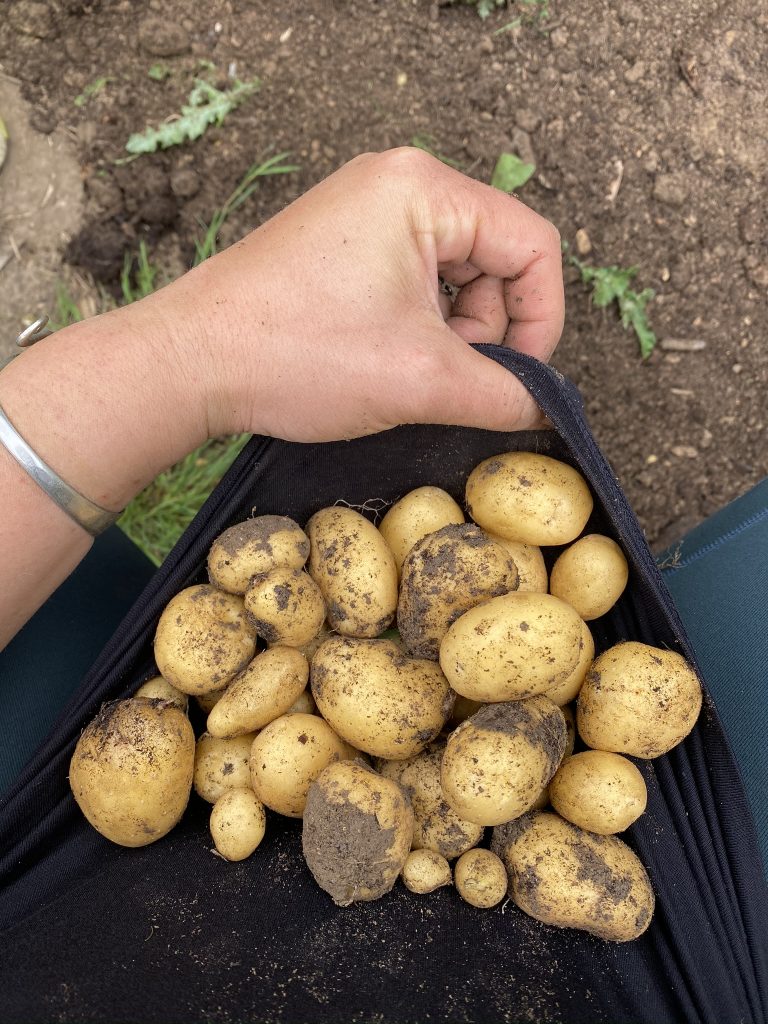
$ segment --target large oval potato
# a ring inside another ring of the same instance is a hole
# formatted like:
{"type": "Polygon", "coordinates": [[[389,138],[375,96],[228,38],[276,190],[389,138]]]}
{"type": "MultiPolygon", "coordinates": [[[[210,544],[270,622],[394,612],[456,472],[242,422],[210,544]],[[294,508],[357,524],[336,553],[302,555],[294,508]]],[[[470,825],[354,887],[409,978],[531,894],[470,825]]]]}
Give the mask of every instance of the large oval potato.
{"type": "Polygon", "coordinates": [[[229,789],[247,787],[251,785],[249,764],[252,744],[256,734],[252,733],[229,738],[219,738],[203,733],[197,740],[194,765],[194,788],[198,795],[207,802],[214,803],[229,789]]]}
{"type": "Polygon", "coordinates": [[[438,487],[424,486],[411,491],[395,503],[387,512],[379,525],[379,530],[393,552],[399,572],[408,553],[414,545],[426,535],[436,531],[447,525],[465,523],[465,517],[460,507],[448,493],[438,487]]]}
{"type": "Polygon", "coordinates": [[[360,640],[338,637],[327,640],[317,651],[311,664],[311,688],[319,711],[337,733],[358,749],[376,756],[395,760],[408,758],[419,752],[438,734],[450,717],[454,696],[443,674],[434,662],[405,657],[389,640],[360,640]]]}
{"type": "Polygon", "coordinates": [[[623,552],[617,543],[610,538],[599,534],[591,534],[583,537],[571,545],[559,556],[552,569],[550,580],[550,592],[575,608],[584,620],[591,621],[607,613],[619,599],[628,582],[628,564],[623,552]]]}
{"type": "Polygon", "coordinates": [[[539,546],[509,540],[497,534],[489,533],[489,537],[496,543],[503,547],[510,555],[518,571],[519,581],[517,591],[524,592],[548,593],[549,589],[548,575],[542,551],[539,546]]]}
{"type": "Polygon", "coordinates": [[[550,698],[554,703],[561,707],[576,699],[587,673],[595,657],[595,644],[591,631],[587,624],[582,619],[578,661],[572,671],[556,685],[544,691],[546,696],[550,698]]]}
{"type": "Polygon", "coordinates": [[[210,582],[219,588],[234,594],[244,594],[253,576],[268,572],[277,567],[301,569],[307,561],[310,549],[309,539],[296,522],[286,516],[274,515],[262,515],[232,526],[219,536],[212,545],[208,558],[208,570],[210,582]]]}
{"type": "Polygon", "coordinates": [[[309,676],[309,665],[304,655],[294,648],[277,646],[258,654],[250,663],[230,684],[225,693],[212,708],[207,721],[207,731],[215,737],[231,737],[256,731],[287,712],[306,687],[309,676]]]}
{"type": "Polygon", "coordinates": [[[177,708],[161,700],[135,698],[106,704],[79,737],[70,765],[69,779],[74,798],[90,824],[112,842],[129,847],[148,845],[166,835],[180,819],[187,805],[191,789],[195,751],[194,733],[186,715],[177,708]]]}
{"type": "Polygon", "coordinates": [[[576,539],[585,527],[593,508],[593,500],[587,484],[579,472],[567,464],[543,455],[529,452],[509,452],[485,460],[477,466],[469,476],[466,487],[466,499],[470,515],[483,529],[511,540],[539,546],[567,544],[576,539]]]}
{"type": "Polygon", "coordinates": [[[578,731],[585,743],[592,748],[626,754],[645,759],[656,758],[668,752],[689,734],[696,722],[702,706],[702,692],[698,677],[684,658],[675,652],[655,648],[639,642],[630,641],[617,644],[599,656],[588,671],[578,696],[577,713],[578,731]]]}
{"type": "Polygon", "coordinates": [[[382,633],[393,622],[398,600],[398,575],[394,555],[376,527],[356,511],[342,506],[334,506],[315,513],[308,522],[306,529],[311,543],[308,571],[320,589],[327,607],[328,621],[331,628],[344,637],[373,638],[382,633]]]}
{"type": "Polygon", "coordinates": [[[466,698],[483,702],[496,702],[525,699],[557,686],[570,676],[579,661],[582,644],[582,620],[571,606],[549,594],[512,592],[492,599],[466,612],[449,627],[441,643],[439,657],[441,667],[453,689],[466,698]]]}
{"type": "Polygon", "coordinates": [[[210,585],[198,585],[184,589],[169,602],[159,620],[154,642],[155,660],[162,676],[177,689],[190,695],[206,694],[225,685],[252,659],[256,648],[256,634],[246,617],[242,598],[221,591],[210,585]]]}
{"type": "Polygon", "coordinates": [[[319,587],[305,571],[279,567],[270,572],[254,577],[244,595],[244,604],[248,618],[256,631],[268,644],[302,648],[311,643],[321,632],[325,619],[325,604],[319,587]]]}
{"type": "Polygon", "coordinates": [[[560,709],[545,697],[536,695],[528,700],[487,705],[459,726],[448,738],[442,764],[441,785],[445,800],[461,818],[482,825],[496,825],[510,820],[530,809],[559,766],[566,746],[567,733],[565,721],[560,709]]]}
{"type": "Polygon", "coordinates": [[[398,628],[407,650],[413,657],[437,660],[441,642],[450,625],[465,612],[484,601],[516,589],[518,582],[517,570],[509,554],[473,524],[447,526],[425,537],[412,548],[404,561],[397,613],[398,628]]]}
{"type": "Polygon", "coordinates": [[[511,898],[521,910],[545,924],[584,930],[604,939],[622,942],[638,938],[649,925],[654,909],[654,894],[646,871],[636,854],[621,840],[613,836],[601,836],[585,831],[549,812],[535,811],[494,829],[491,848],[506,865],[509,877],[511,898]]]}
{"type": "Polygon", "coordinates": [[[360,762],[346,761],[327,767],[311,785],[304,815],[302,841],[306,862],[317,883],[342,907],[354,902],[375,900],[391,890],[409,855],[413,825],[413,814],[407,797],[397,784],[381,777],[360,762]]]}
{"type": "Polygon", "coordinates": [[[647,802],[647,789],[642,775],[636,766],[622,755],[598,750],[587,750],[564,759],[549,786],[549,798],[553,807],[563,818],[591,832],[607,835],[624,831],[645,811],[647,802]]]}

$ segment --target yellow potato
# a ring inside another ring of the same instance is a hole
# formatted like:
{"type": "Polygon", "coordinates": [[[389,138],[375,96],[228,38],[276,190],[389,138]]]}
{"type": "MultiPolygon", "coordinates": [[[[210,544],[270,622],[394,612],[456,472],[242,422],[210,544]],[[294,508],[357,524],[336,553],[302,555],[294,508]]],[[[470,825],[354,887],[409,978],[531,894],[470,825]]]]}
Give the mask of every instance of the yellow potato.
{"type": "Polygon", "coordinates": [[[298,696],[286,713],[288,714],[295,713],[314,714],[316,711],[316,705],[311,693],[311,690],[307,688],[298,696]]]}
{"type": "Polygon", "coordinates": [[[219,699],[208,716],[207,730],[212,736],[229,737],[254,732],[285,713],[305,689],[309,678],[309,666],[305,657],[295,648],[277,646],[258,654],[244,670],[230,683],[225,694],[219,699]]]}
{"type": "Polygon", "coordinates": [[[432,850],[422,849],[416,849],[409,854],[402,869],[401,874],[404,885],[412,892],[418,894],[428,894],[443,886],[450,885],[452,881],[452,875],[450,866],[445,858],[432,850]]]}
{"type": "Polygon", "coordinates": [[[440,665],[453,689],[464,697],[483,702],[494,702],[524,699],[558,686],[572,674],[581,654],[582,622],[577,612],[570,606],[549,594],[512,592],[492,599],[466,612],[450,626],[440,646],[440,665]]]}
{"type": "Polygon", "coordinates": [[[483,702],[472,700],[457,694],[454,704],[451,719],[452,723],[458,724],[470,717],[483,706],[483,702]]]}
{"type": "Polygon", "coordinates": [[[578,697],[577,720],[579,734],[588,746],[647,759],[658,757],[668,752],[688,735],[695,724],[702,706],[702,692],[698,678],[690,665],[677,653],[631,641],[617,644],[599,656],[588,671],[578,697]]]}
{"type": "Polygon", "coordinates": [[[258,635],[272,645],[276,644],[300,648],[311,643],[314,638],[320,634],[325,620],[325,605],[319,587],[305,571],[279,567],[266,574],[254,577],[244,595],[244,604],[248,618],[258,635]]]}
{"type": "Polygon", "coordinates": [[[545,924],[584,930],[604,939],[621,942],[634,940],[648,928],[654,909],[654,896],[647,873],[635,853],[616,836],[602,836],[583,830],[552,813],[535,811],[494,829],[491,848],[505,864],[508,872],[511,898],[520,909],[545,924]]]}
{"type": "Polygon", "coordinates": [[[200,797],[210,803],[215,803],[228,789],[250,787],[250,755],[255,733],[229,738],[215,738],[204,732],[197,740],[194,765],[194,789],[200,797]]]}
{"type": "Polygon", "coordinates": [[[373,524],[352,509],[340,506],[323,509],[312,516],[306,527],[311,543],[309,572],[321,591],[327,607],[329,626],[342,636],[372,638],[382,633],[393,621],[397,605],[397,569],[394,557],[385,540],[373,524]]]}
{"type": "Polygon", "coordinates": [[[185,713],[188,709],[188,697],[169,683],[161,676],[155,676],[141,685],[134,695],[136,697],[143,697],[149,699],[160,699],[171,703],[185,713]]]}
{"type": "Polygon", "coordinates": [[[467,481],[466,498],[470,515],[483,529],[511,540],[534,545],[563,545],[575,540],[585,527],[593,508],[593,500],[587,484],[579,472],[567,464],[543,455],[527,452],[509,452],[485,460],[474,469],[467,481]]]}
{"type": "Polygon", "coordinates": [[[483,849],[473,849],[462,855],[456,863],[454,876],[455,886],[461,897],[472,906],[484,909],[492,908],[500,903],[506,895],[508,882],[506,869],[502,861],[491,851],[483,849]]]}
{"type": "Polygon", "coordinates": [[[264,807],[255,795],[252,789],[248,787],[227,790],[215,803],[210,817],[210,830],[217,852],[226,859],[233,862],[244,860],[252,854],[262,841],[266,828],[266,816],[264,807]]]}
{"type": "Polygon", "coordinates": [[[443,674],[434,662],[405,657],[389,640],[360,640],[338,637],[327,640],[316,653],[311,665],[311,688],[319,711],[337,733],[358,749],[379,757],[398,760],[410,757],[424,748],[441,730],[450,717],[454,697],[443,674]]]}
{"type": "Polygon", "coordinates": [[[539,546],[509,540],[497,534],[488,533],[494,542],[505,548],[512,558],[518,571],[519,581],[517,590],[521,592],[530,592],[547,593],[549,589],[548,576],[543,554],[539,546]]]}
{"type": "Polygon", "coordinates": [[[438,487],[424,486],[411,491],[393,505],[387,512],[379,525],[379,529],[394,555],[399,573],[405,558],[412,547],[426,535],[451,524],[464,524],[465,518],[460,507],[448,493],[438,487]]]}
{"type": "Polygon", "coordinates": [[[594,640],[591,632],[586,622],[581,622],[581,634],[578,660],[574,668],[566,677],[553,687],[547,689],[543,692],[556,704],[561,707],[576,699],[580,690],[587,672],[591,665],[594,658],[595,650],[594,640]]]}
{"type": "Polygon", "coordinates": [[[201,695],[220,688],[231,680],[253,657],[256,647],[256,633],[247,621],[242,599],[221,591],[210,585],[198,585],[184,589],[169,602],[159,620],[154,642],[155,660],[162,676],[176,688],[189,695],[201,695]]]}
{"type": "Polygon", "coordinates": [[[584,620],[591,621],[607,613],[617,601],[625,589],[628,579],[628,563],[619,545],[610,538],[597,534],[590,534],[573,543],[559,556],[553,567],[550,582],[550,592],[573,606],[584,620]]]}
{"type": "Polygon", "coordinates": [[[646,810],[647,790],[642,774],[634,764],[619,754],[596,750],[588,750],[566,758],[551,781],[549,788],[550,801],[555,810],[565,819],[591,832],[608,835],[624,831],[646,810]]]}
{"type": "Polygon", "coordinates": [[[195,695],[195,700],[199,708],[207,715],[226,692],[227,686],[205,693],[195,695]]]}
{"type": "Polygon", "coordinates": [[[230,527],[213,542],[208,559],[208,569],[210,582],[221,589],[234,594],[244,594],[253,576],[268,572],[277,567],[302,569],[309,555],[309,540],[297,523],[285,516],[273,515],[262,515],[230,527]]]}

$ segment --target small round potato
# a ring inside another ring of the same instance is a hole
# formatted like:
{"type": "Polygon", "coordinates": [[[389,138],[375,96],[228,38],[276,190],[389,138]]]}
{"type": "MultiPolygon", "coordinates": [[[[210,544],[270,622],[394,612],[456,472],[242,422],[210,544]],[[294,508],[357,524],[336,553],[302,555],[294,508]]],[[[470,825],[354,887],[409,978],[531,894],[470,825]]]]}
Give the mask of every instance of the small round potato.
{"type": "Polygon", "coordinates": [[[354,902],[375,900],[392,889],[408,856],[413,828],[412,811],[406,795],[395,782],[381,777],[360,762],[344,761],[326,768],[310,786],[303,823],[302,845],[307,864],[317,883],[342,907],[354,902]]]}
{"type": "Polygon", "coordinates": [[[309,676],[309,665],[303,654],[291,647],[273,647],[257,655],[251,662],[230,684],[226,692],[213,708],[208,716],[207,730],[212,736],[229,737],[254,732],[285,713],[306,687],[309,676]]]}
{"type": "Polygon", "coordinates": [[[689,734],[696,722],[702,706],[702,692],[698,677],[684,658],[675,652],[655,648],[639,642],[621,642],[608,649],[595,660],[588,672],[578,697],[577,720],[579,734],[589,747],[621,753],[645,759],[656,758],[668,752],[689,734]]]}
{"type": "Polygon", "coordinates": [[[70,763],[69,782],[76,802],[91,825],[111,842],[128,847],[146,846],[166,835],[180,819],[187,805],[191,789],[195,750],[194,735],[187,716],[177,708],[160,700],[134,698],[106,704],[80,736],[70,763]]]}
{"type": "Polygon", "coordinates": [[[418,894],[428,894],[443,886],[451,885],[452,875],[450,866],[445,858],[432,850],[422,849],[416,849],[409,854],[401,871],[401,876],[404,884],[409,891],[418,894]]]}
{"type": "Polygon", "coordinates": [[[393,622],[398,600],[398,575],[394,556],[383,537],[372,523],[351,508],[336,506],[321,510],[311,517],[306,528],[311,543],[309,573],[320,589],[327,607],[329,626],[341,635],[349,637],[372,638],[382,633],[393,622]]]}
{"type": "Polygon", "coordinates": [[[256,633],[247,621],[242,599],[221,591],[210,585],[198,585],[184,589],[170,601],[160,617],[154,641],[155,660],[162,676],[182,692],[192,695],[205,694],[226,684],[253,658],[256,648],[256,633]]]}
{"type": "Polygon", "coordinates": [[[570,604],[584,620],[589,621],[596,619],[607,613],[616,603],[626,587],[628,579],[628,566],[627,561],[619,545],[609,537],[597,534],[591,534],[581,538],[565,550],[558,558],[553,567],[550,580],[550,592],[570,604]]]}
{"type": "Polygon", "coordinates": [[[527,592],[548,593],[549,588],[548,576],[543,554],[539,546],[509,540],[496,534],[488,533],[492,540],[507,550],[514,562],[518,572],[519,582],[517,590],[521,592],[527,592]]]}
{"type": "Polygon", "coordinates": [[[546,594],[513,592],[492,599],[466,612],[450,626],[440,646],[440,665],[452,688],[463,696],[483,702],[496,702],[525,699],[558,686],[572,674],[579,660],[582,640],[582,620],[573,608],[557,598],[546,594]]]}
{"type": "Polygon", "coordinates": [[[299,818],[303,816],[309,788],[314,779],[332,762],[356,758],[357,752],[336,735],[328,724],[318,716],[295,713],[284,715],[267,725],[254,740],[251,750],[250,763],[251,785],[258,798],[269,808],[285,816],[299,818]]]}
{"type": "Polygon", "coordinates": [[[498,856],[488,850],[482,849],[473,849],[462,855],[457,862],[455,868],[455,886],[461,897],[472,906],[484,909],[492,908],[500,903],[506,895],[508,882],[506,868],[498,856]]]}
{"type": "Polygon", "coordinates": [[[358,749],[379,757],[398,760],[407,758],[417,753],[436,737],[450,717],[454,696],[443,674],[434,662],[407,658],[388,640],[361,640],[336,637],[326,641],[316,653],[311,666],[312,692],[319,711],[337,733],[358,749]]]}
{"type": "Polygon", "coordinates": [[[319,588],[312,578],[304,571],[279,567],[266,574],[255,576],[244,596],[245,609],[249,620],[259,636],[272,646],[276,644],[300,648],[310,643],[321,632],[325,617],[325,605],[319,588]]]}
{"type": "Polygon", "coordinates": [[[199,707],[207,716],[226,691],[227,686],[205,693],[195,695],[195,701],[199,707]]]}
{"type": "Polygon", "coordinates": [[[448,493],[438,487],[424,486],[411,491],[393,505],[387,512],[379,525],[379,530],[394,554],[399,573],[401,572],[404,559],[413,546],[426,535],[436,531],[447,525],[465,523],[465,517],[460,507],[448,493]]]}
{"type": "Polygon", "coordinates": [[[149,699],[160,699],[168,702],[179,708],[182,712],[187,713],[188,707],[188,696],[177,689],[169,683],[161,676],[155,676],[141,685],[134,695],[136,697],[143,697],[149,699]]]}
{"type": "Polygon", "coordinates": [[[255,795],[252,788],[231,788],[217,800],[213,808],[210,819],[210,832],[218,853],[229,861],[234,862],[244,860],[252,854],[262,841],[266,828],[266,816],[264,807],[255,795]]]}
{"type": "Polygon", "coordinates": [[[646,810],[647,790],[642,774],[632,762],[618,754],[596,750],[588,750],[566,758],[549,784],[550,803],[562,817],[588,831],[604,835],[609,835],[624,831],[646,810]]]}
{"type": "Polygon", "coordinates": [[[595,653],[595,645],[591,631],[586,622],[582,621],[578,660],[570,673],[555,686],[544,691],[545,695],[556,704],[561,707],[575,700],[580,690],[587,672],[592,663],[595,653]]]}
{"type": "Polygon", "coordinates": [[[309,539],[296,522],[285,516],[273,515],[262,515],[230,527],[213,542],[208,559],[208,570],[210,582],[219,588],[234,594],[244,594],[253,576],[268,572],[277,567],[301,569],[307,561],[310,548],[309,539]]]}
{"type": "Polygon", "coordinates": [[[510,452],[487,459],[478,465],[469,476],[466,487],[466,498],[470,515],[483,529],[511,540],[539,546],[568,544],[577,538],[584,528],[593,509],[593,500],[586,482],[579,472],[567,464],[543,455],[527,452],[510,452]]]}
{"type": "Polygon", "coordinates": [[[566,724],[560,709],[545,697],[536,695],[528,700],[487,705],[457,728],[448,738],[442,764],[441,783],[444,798],[461,818],[482,825],[494,825],[511,820],[530,809],[559,766],[566,744],[566,724]]]}
{"type": "Polygon", "coordinates": [[[255,733],[229,738],[215,738],[204,732],[199,738],[196,745],[194,768],[194,789],[200,797],[210,803],[215,803],[227,790],[235,788],[250,787],[250,755],[255,733]]]}
{"type": "Polygon", "coordinates": [[[630,941],[640,936],[649,925],[654,910],[654,896],[646,870],[634,852],[616,836],[601,836],[581,829],[550,812],[535,811],[494,829],[491,848],[507,866],[511,898],[521,910],[545,924],[584,930],[604,939],[621,942],[630,941]]]}
{"type": "Polygon", "coordinates": [[[437,660],[441,642],[451,624],[469,609],[489,599],[516,589],[518,581],[517,571],[510,555],[473,524],[447,526],[423,538],[411,549],[404,562],[397,616],[398,627],[407,651],[414,657],[437,660]]]}

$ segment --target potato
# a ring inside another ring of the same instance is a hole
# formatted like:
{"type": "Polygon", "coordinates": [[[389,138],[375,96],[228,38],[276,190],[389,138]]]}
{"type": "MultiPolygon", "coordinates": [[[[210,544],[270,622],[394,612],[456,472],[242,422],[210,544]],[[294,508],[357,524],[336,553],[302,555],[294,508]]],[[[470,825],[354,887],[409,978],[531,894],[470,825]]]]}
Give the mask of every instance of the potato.
{"type": "Polygon", "coordinates": [[[571,606],[551,595],[513,592],[492,599],[466,612],[450,626],[440,646],[440,665],[453,689],[464,697],[483,702],[494,702],[524,699],[556,687],[570,676],[579,661],[582,639],[582,620],[571,606]]]}
{"type": "Polygon", "coordinates": [[[337,733],[355,747],[375,756],[396,760],[408,758],[422,750],[441,730],[450,717],[454,697],[445,678],[437,665],[429,661],[406,658],[389,640],[361,640],[336,637],[326,641],[316,653],[311,666],[311,688],[319,711],[337,733]]]}
{"type": "Polygon", "coordinates": [[[327,607],[329,626],[343,636],[366,638],[376,637],[392,623],[397,606],[397,568],[394,557],[385,540],[373,524],[352,509],[340,506],[323,509],[312,516],[306,527],[311,542],[309,572],[321,591],[327,607]]]}
{"type": "Polygon", "coordinates": [[[310,690],[307,688],[299,695],[289,709],[284,713],[289,714],[295,713],[314,714],[316,711],[316,705],[310,690]]]}
{"type": "Polygon", "coordinates": [[[404,559],[412,547],[426,535],[451,524],[464,524],[465,518],[460,507],[448,493],[438,487],[424,486],[411,491],[394,504],[387,512],[379,525],[379,530],[394,554],[399,574],[401,572],[404,559]]]}
{"type": "Polygon", "coordinates": [[[517,570],[506,550],[492,542],[484,532],[472,524],[447,526],[425,537],[413,547],[403,563],[401,587],[397,613],[398,628],[407,650],[414,657],[437,660],[441,642],[450,625],[469,609],[490,598],[515,590],[518,582],[517,570]]]}
{"type": "Polygon", "coordinates": [[[257,633],[270,645],[277,644],[299,648],[310,643],[321,632],[325,618],[325,604],[318,586],[306,572],[280,567],[268,573],[255,576],[244,595],[244,603],[247,616],[257,633]]]}
{"type": "Polygon", "coordinates": [[[587,672],[593,661],[595,652],[594,640],[591,632],[586,623],[582,621],[578,660],[575,666],[567,676],[554,686],[545,690],[545,695],[561,708],[575,699],[580,690],[587,672]]]}
{"type": "Polygon", "coordinates": [[[195,748],[194,734],[186,715],[177,708],[160,700],[133,698],[106,704],[80,736],[70,763],[69,779],[74,798],[90,824],[109,840],[122,846],[139,847],[155,841],[168,833],[180,819],[187,805],[191,789],[195,748]]]}
{"type": "Polygon", "coordinates": [[[285,816],[299,818],[303,816],[309,788],[314,779],[331,763],[357,757],[357,752],[349,746],[318,716],[296,713],[284,715],[269,724],[258,735],[252,745],[250,759],[251,786],[259,799],[269,808],[285,816]]]}
{"type": "Polygon", "coordinates": [[[527,452],[510,452],[487,459],[478,465],[469,476],[466,487],[466,500],[470,515],[483,529],[511,540],[533,545],[566,545],[576,539],[585,527],[593,508],[593,500],[587,484],[579,472],[567,464],[543,455],[527,452]]]}
{"type": "Polygon", "coordinates": [[[520,909],[545,924],[584,930],[604,939],[622,942],[635,939],[647,929],[653,913],[654,896],[647,873],[635,853],[615,836],[601,836],[585,831],[549,812],[536,811],[494,829],[491,849],[504,861],[508,872],[511,898],[520,909]]]}
{"type": "Polygon", "coordinates": [[[304,690],[308,682],[309,666],[305,657],[296,649],[289,647],[274,647],[257,655],[251,662],[230,684],[226,692],[215,705],[208,716],[207,730],[212,736],[229,737],[254,732],[285,713],[304,690]]]}
{"type": "Polygon", "coordinates": [[[169,683],[161,676],[155,676],[141,685],[133,697],[143,697],[149,699],[160,699],[168,702],[179,708],[182,712],[187,713],[188,707],[188,697],[169,683]]]}
{"type": "Polygon", "coordinates": [[[432,850],[422,849],[416,849],[409,854],[402,869],[401,874],[404,885],[413,893],[422,894],[427,894],[452,883],[452,875],[450,866],[445,858],[432,850]]]}
{"type": "Polygon", "coordinates": [[[553,567],[550,580],[550,592],[573,606],[584,620],[591,621],[607,613],[618,600],[628,584],[628,563],[619,545],[609,537],[596,534],[591,534],[583,537],[567,548],[558,558],[553,567]]]}
{"type": "Polygon", "coordinates": [[[674,652],[658,649],[639,642],[630,641],[617,644],[600,655],[589,669],[578,697],[577,724],[579,733],[587,746],[647,759],[662,756],[683,740],[693,728],[702,706],[702,692],[698,677],[682,656],[674,652]]]}
{"type": "Polygon", "coordinates": [[[552,806],[562,817],[586,830],[604,835],[609,835],[624,831],[646,810],[647,790],[642,774],[634,764],[619,754],[596,750],[588,750],[564,759],[549,786],[549,796],[552,806]]]}
{"type": "Polygon", "coordinates": [[[470,717],[483,706],[483,702],[468,699],[460,695],[457,695],[454,704],[451,717],[451,722],[458,724],[470,717]]]}
{"type": "Polygon", "coordinates": [[[302,645],[298,648],[304,655],[310,663],[319,647],[329,638],[337,635],[334,631],[330,630],[326,621],[322,626],[320,631],[311,641],[306,644],[302,645]]]}
{"type": "Polygon", "coordinates": [[[485,909],[492,908],[502,901],[506,895],[508,882],[506,868],[502,861],[491,851],[483,849],[473,849],[462,855],[456,863],[454,875],[455,886],[461,897],[472,906],[485,909]]]}
{"type": "Polygon", "coordinates": [[[530,592],[547,593],[549,589],[548,576],[543,554],[539,546],[509,540],[497,534],[489,533],[488,536],[496,543],[503,547],[511,556],[517,569],[519,578],[518,591],[523,592],[530,592]]]}
{"type": "Polygon", "coordinates": [[[216,802],[211,813],[210,830],[217,852],[226,859],[233,862],[244,860],[252,854],[262,841],[266,828],[266,816],[264,807],[255,795],[251,787],[229,789],[216,802]]]}
{"type": "Polygon", "coordinates": [[[310,786],[303,823],[302,845],[306,862],[317,883],[342,907],[357,901],[372,901],[391,890],[408,857],[413,826],[413,816],[407,797],[397,784],[381,777],[360,762],[344,761],[326,768],[310,786]]]}
{"type": "Polygon", "coordinates": [[[230,527],[213,542],[208,558],[208,570],[210,582],[219,588],[234,594],[244,594],[253,576],[270,572],[273,568],[281,567],[300,570],[306,562],[310,551],[309,539],[296,522],[285,516],[273,515],[262,515],[230,527]]]}
{"type": "Polygon", "coordinates": [[[566,725],[566,746],[564,752],[563,757],[567,757],[572,754],[575,746],[576,730],[576,724],[574,711],[570,705],[566,705],[559,707],[564,717],[566,725]]]}
{"type": "Polygon", "coordinates": [[[154,641],[155,660],[162,676],[176,688],[189,695],[201,695],[220,688],[231,680],[253,658],[256,648],[256,634],[246,618],[242,599],[223,592],[210,585],[198,585],[184,589],[170,601],[160,617],[154,641]]]}
{"type": "Polygon", "coordinates": [[[444,799],[461,818],[482,825],[494,825],[511,820],[529,810],[560,764],[566,742],[566,725],[559,708],[542,695],[522,701],[488,705],[458,727],[448,738],[442,764],[441,785],[444,799]]]}
{"type": "Polygon", "coordinates": [[[215,803],[228,789],[250,787],[250,755],[255,733],[229,738],[215,738],[204,732],[199,738],[196,745],[194,767],[194,788],[198,795],[207,802],[215,803]]]}
{"type": "Polygon", "coordinates": [[[413,809],[414,821],[412,848],[431,850],[449,860],[457,857],[478,844],[482,840],[484,832],[483,826],[463,819],[453,811],[444,798],[441,787],[441,766],[446,744],[441,741],[434,741],[426,750],[404,761],[377,760],[374,767],[382,776],[398,783],[408,795],[413,809]]]}
{"type": "Polygon", "coordinates": [[[194,699],[198,706],[207,716],[226,691],[227,686],[201,694],[197,694],[194,699]]]}

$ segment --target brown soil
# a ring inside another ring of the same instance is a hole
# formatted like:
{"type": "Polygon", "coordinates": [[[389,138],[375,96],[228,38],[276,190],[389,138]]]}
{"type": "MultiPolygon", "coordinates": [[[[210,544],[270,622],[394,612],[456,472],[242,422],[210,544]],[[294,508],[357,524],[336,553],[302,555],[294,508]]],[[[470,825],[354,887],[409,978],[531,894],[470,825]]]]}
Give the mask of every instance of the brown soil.
{"type": "Polygon", "coordinates": [[[86,228],[70,243],[69,258],[113,286],[126,248],[145,237],[171,274],[188,265],[201,220],[207,221],[253,161],[268,151],[290,150],[303,167],[298,174],[265,181],[259,193],[225,228],[223,242],[231,241],[358,152],[399,145],[424,132],[474,176],[488,180],[497,154],[510,149],[536,161],[537,173],[521,192],[524,200],[554,221],[573,246],[578,228],[588,232],[594,264],[638,265],[638,285],[657,289],[650,316],[661,340],[704,341],[695,352],[660,347],[646,364],[611,312],[596,311],[572,269],[567,269],[568,323],[554,362],[581,386],[593,426],[654,545],[670,541],[767,473],[766,412],[768,357],[764,344],[768,269],[763,193],[768,154],[768,14],[752,3],[709,0],[573,4],[551,0],[548,18],[495,35],[519,10],[500,10],[483,22],[471,7],[416,0],[306,0],[300,5],[214,0],[202,5],[186,0],[13,0],[0,22],[3,69],[20,79],[38,132],[69,131],[77,140],[86,194],[86,228]],[[223,86],[230,71],[242,79],[260,76],[262,90],[198,142],[117,167],[128,134],[163,120],[185,100],[202,59],[215,65],[205,76],[223,86]],[[101,75],[113,79],[81,108],[72,100],[101,75]],[[158,61],[172,69],[167,81],[153,82],[146,73],[158,61]]]}

